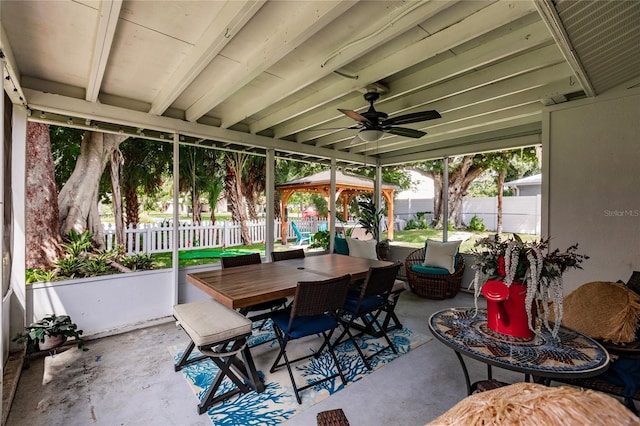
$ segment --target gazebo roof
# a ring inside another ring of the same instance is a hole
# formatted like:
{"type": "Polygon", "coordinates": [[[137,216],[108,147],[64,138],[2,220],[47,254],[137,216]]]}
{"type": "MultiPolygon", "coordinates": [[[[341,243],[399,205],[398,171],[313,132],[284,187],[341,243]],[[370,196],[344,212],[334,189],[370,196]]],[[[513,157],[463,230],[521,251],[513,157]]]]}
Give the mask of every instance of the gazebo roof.
{"type": "MultiPolygon", "coordinates": [[[[330,185],[330,171],[326,170],[318,173],[289,181],[276,186],[277,189],[294,189],[298,190],[311,189],[314,187],[321,187],[330,185]]],[[[349,189],[365,191],[373,191],[374,187],[374,183],[373,179],[357,175],[347,174],[336,170],[336,185],[337,189],[349,189]]],[[[382,183],[382,188],[395,190],[400,188],[398,186],[386,183],[382,183]]]]}

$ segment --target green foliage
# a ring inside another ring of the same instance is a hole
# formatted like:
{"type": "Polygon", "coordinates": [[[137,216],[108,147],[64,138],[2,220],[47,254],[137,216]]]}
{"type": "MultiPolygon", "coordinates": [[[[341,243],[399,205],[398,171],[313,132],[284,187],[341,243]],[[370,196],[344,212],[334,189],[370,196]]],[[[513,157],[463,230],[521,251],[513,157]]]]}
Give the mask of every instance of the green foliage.
{"type": "Polygon", "coordinates": [[[419,229],[418,223],[414,220],[413,219],[409,219],[406,224],[404,229],[407,230],[412,230],[419,229]]]}
{"type": "Polygon", "coordinates": [[[86,260],[83,265],[80,272],[86,277],[91,277],[95,276],[106,275],[112,273],[112,269],[105,259],[101,257],[94,257],[86,260]]]}
{"type": "Polygon", "coordinates": [[[479,216],[474,215],[471,219],[468,228],[471,231],[477,231],[482,232],[486,231],[486,227],[483,223],[483,219],[478,217],[479,216]]]}
{"type": "Polygon", "coordinates": [[[93,246],[91,241],[92,235],[87,229],[81,233],[79,233],[73,229],[71,229],[68,235],[65,239],[67,242],[62,244],[63,249],[72,257],[76,257],[91,250],[93,246]]]}
{"type": "Polygon", "coordinates": [[[49,314],[38,321],[31,324],[25,328],[25,332],[19,333],[12,339],[14,342],[27,344],[27,355],[37,351],[39,343],[43,343],[46,336],[55,336],[62,335],[66,338],[74,338],[78,348],[87,351],[84,341],[81,337],[83,330],[78,329],[77,325],[73,323],[68,315],[57,316],[54,314],[49,314]]]}
{"type": "Polygon", "coordinates": [[[60,191],[71,175],[76,166],[77,158],[80,153],[80,146],[84,132],[83,130],[49,125],[49,131],[52,154],[55,167],[55,178],[57,190],[60,191]]]}
{"type": "Polygon", "coordinates": [[[132,270],[149,270],[154,268],[154,264],[153,257],[148,253],[140,253],[135,255],[125,257],[121,259],[120,263],[126,267],[132,270]]]}
{"type": "Polygon", "coordinates": [[[36,282],[47,281],[52,281],[56,279],[57,274],[57,270],[51,270],[47,271],[47,270],[28,268],[26,271],[26,283],[29,284],[36,282]]]}
{"type": "Polygon", "coordinates": [[[91,244],[92,235],[87,231],[80,233],[72,231],[65,239],[67,241],[63,246],[66,252],[63,256],[55,260],[51,270],[30,269],[26,271],[26,282],[30,283],[88,277],[120,273],[121,271],[113,266],[113,262],[121,264],[133,270],[143,270],[154,269],[155,264],[151,255],[145,253],[126,257],[122,247],[118,246],[110,250],[95,250],[91,244]]]}
{"type": "Polygon", "coordinates": [[[319,215],[319,217],[327,217],[329,211],[328,208],[328,204],[326,200],[322,195],[318,194],[311,194],[311,200],[313,204],[314,204],[319,215]]]}
{"type": "Polygon", "coordinates": [[[358,222],[367,232],[371,234],[376,241],[380,241],[380,234],[379,229],[380,223],[383,213],[383,209],[375,210],[375,204],[372,199],[365,199],[367,200],[358,201],[358,205],[360,213],[358,220],[358,222]]]}
{"type": "Polygon", "coordinates": [[[319,231],[314,234],[314,239],[313,243],[308,247],[313,248],[323,248],[324,250],[328,250],[330,245],[330,235],[329,231],[319,231]]]}
{"type": "Polygon", "coordinates": [[[74,278],[83,276],[83,270],[85,266],[85,262],[83,258],[74,256],[66,256],[57,259],[54,263],[56,270],[56,277],[59,279],[74,278]]]}

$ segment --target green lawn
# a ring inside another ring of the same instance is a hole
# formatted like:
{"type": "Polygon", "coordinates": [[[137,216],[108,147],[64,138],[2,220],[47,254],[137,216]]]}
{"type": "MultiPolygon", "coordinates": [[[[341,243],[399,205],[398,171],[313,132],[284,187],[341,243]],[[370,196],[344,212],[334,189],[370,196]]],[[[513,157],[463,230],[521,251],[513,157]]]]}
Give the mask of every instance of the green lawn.
{"type": "MultiPolygon", "coordinates": [[[[429,228],[431,229],[417,229],[402,231],[395,231],[393,244],[396,244],[418,248],[423,246],[426,239],[442,240],[442,230],[438,230],[429,228]]],[[[185,255],[179,259],[179,267],[207,264],[216,264],[220,262],[220,257],[196,257],[198,252],[211,252],[211,249],[203,249],[199,250],[183,250],[178,253],[185,255]]],[[[479,239],[494,234],[494,232],[464,232],[465,236],[470,235],[462,244],[460,248],[460,252],[469,252],[473,247],[475,242],[479,239]]],[[[160,253],[152,255],[157,268],[169,268],[172,264],[172,253],[160,253]]],[[[262,256],[265,256],[265,245],[261,243],[244,246],[232,247],[227,250],[240,252],[260,252],[262,256]]],[[[539,236],[526,234],[519,234],[522,239],[528,241],[539,239],[539,236]]],[[[289,246],[284,246],[276,241],[274,249],[278,251],[291,249],[289,246]]],[[[450,231],[448,234],[450,240],[460,231],[450,231]]],[[[503,238],[509,238],[512,234],[508,233],[502,234],[503,238]]],[[[387,233],[382,233],[382,239],[387,238],[387,233]]]]}

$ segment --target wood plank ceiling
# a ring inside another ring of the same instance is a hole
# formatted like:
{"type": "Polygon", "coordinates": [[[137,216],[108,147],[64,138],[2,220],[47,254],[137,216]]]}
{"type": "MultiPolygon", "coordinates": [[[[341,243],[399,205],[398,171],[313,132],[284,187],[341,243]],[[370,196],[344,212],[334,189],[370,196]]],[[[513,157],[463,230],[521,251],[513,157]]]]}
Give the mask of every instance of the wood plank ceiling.
{"type": "Polygon", "coordinates": [[[394,164],[452,154],[539,143],[543,107],[591,96],[640,82],[640,1],[521,0],[517,1],[470,0],[466,1],[180,1],[90,0],[25,1],[3,0],[0,9],[2,32],[0,44],[8,77],[4,83],[13,100],[29,107],[32,120],[169,140],[178,132],[181,142],[258,153],[274,147],[278,156],[304,160],[337,158],[339,164],[373,163],[394,164]],[[368,106],[362,94],[372,90],[382,94],[374,107],[392,116],[436,109],[443,118],[401,126],[428,132],[418,139],[387,134],[372,143],[355,138],[359,129],[344,129],[356,123],[337,108],[365,112],[368,106]]]}

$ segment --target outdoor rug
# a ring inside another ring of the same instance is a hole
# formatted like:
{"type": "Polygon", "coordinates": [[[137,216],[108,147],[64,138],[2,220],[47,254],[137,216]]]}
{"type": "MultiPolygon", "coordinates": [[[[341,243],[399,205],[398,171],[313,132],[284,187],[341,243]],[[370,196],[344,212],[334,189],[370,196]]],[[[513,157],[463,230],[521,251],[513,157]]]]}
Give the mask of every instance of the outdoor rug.
{"type": "MultiPolygon", "coordinates": [[[[255,328],[249,342],[259,376],[264,379],[265,391],[261,393],[251,392],[247,394],[235,395],[211,407],[207,413],[214,425],[247,425],[251,424],[276,425],[294,416],[344,388],[339,377],[325,382],[301,392],[302,405],[297,403],[286,367],[285,365],[271,374],[269,370],[279,351],[279,346],[270,325],[268,323],[262,331],[255,328]]],[[[348,386],[395,359],[429,341],[431,337],[415,333],[405,328],[388,333],[398,350],[398,355],[388,350],[370,360],[372,371],[367,370],[352,343],[348,341],[335,348],[343,372],[348,386]]],[[[319,358],[311,357],[294,365],[294,374],[298,388],[320,376],[329,376],[335,372],[329,353],[325,350],[319,358]]],[[[181,370],[199,400],[203,398],[218,369],[214,363],[208,359],[190,365],[181,370]]],[[[322,341],[321,337],[311,336],[288,343],[287,352],[291,359],[314,352],[318,349],[322,341]]],[[[374,353],[386,344],[384,338],[374,338],[369,335],[356,339],[365,354],[374,353]]],[[[169,351],[176,362],[186,347],[186,343],[169,347],[169,351]]],[[[232,389],[232,382],[226,377],[225,382],[218,393],[232,389]]],[[[194,399],[194,411],[198,402],[194,399]]],[[[200,355],[194,350],[193,356],[200,355]]]]}

